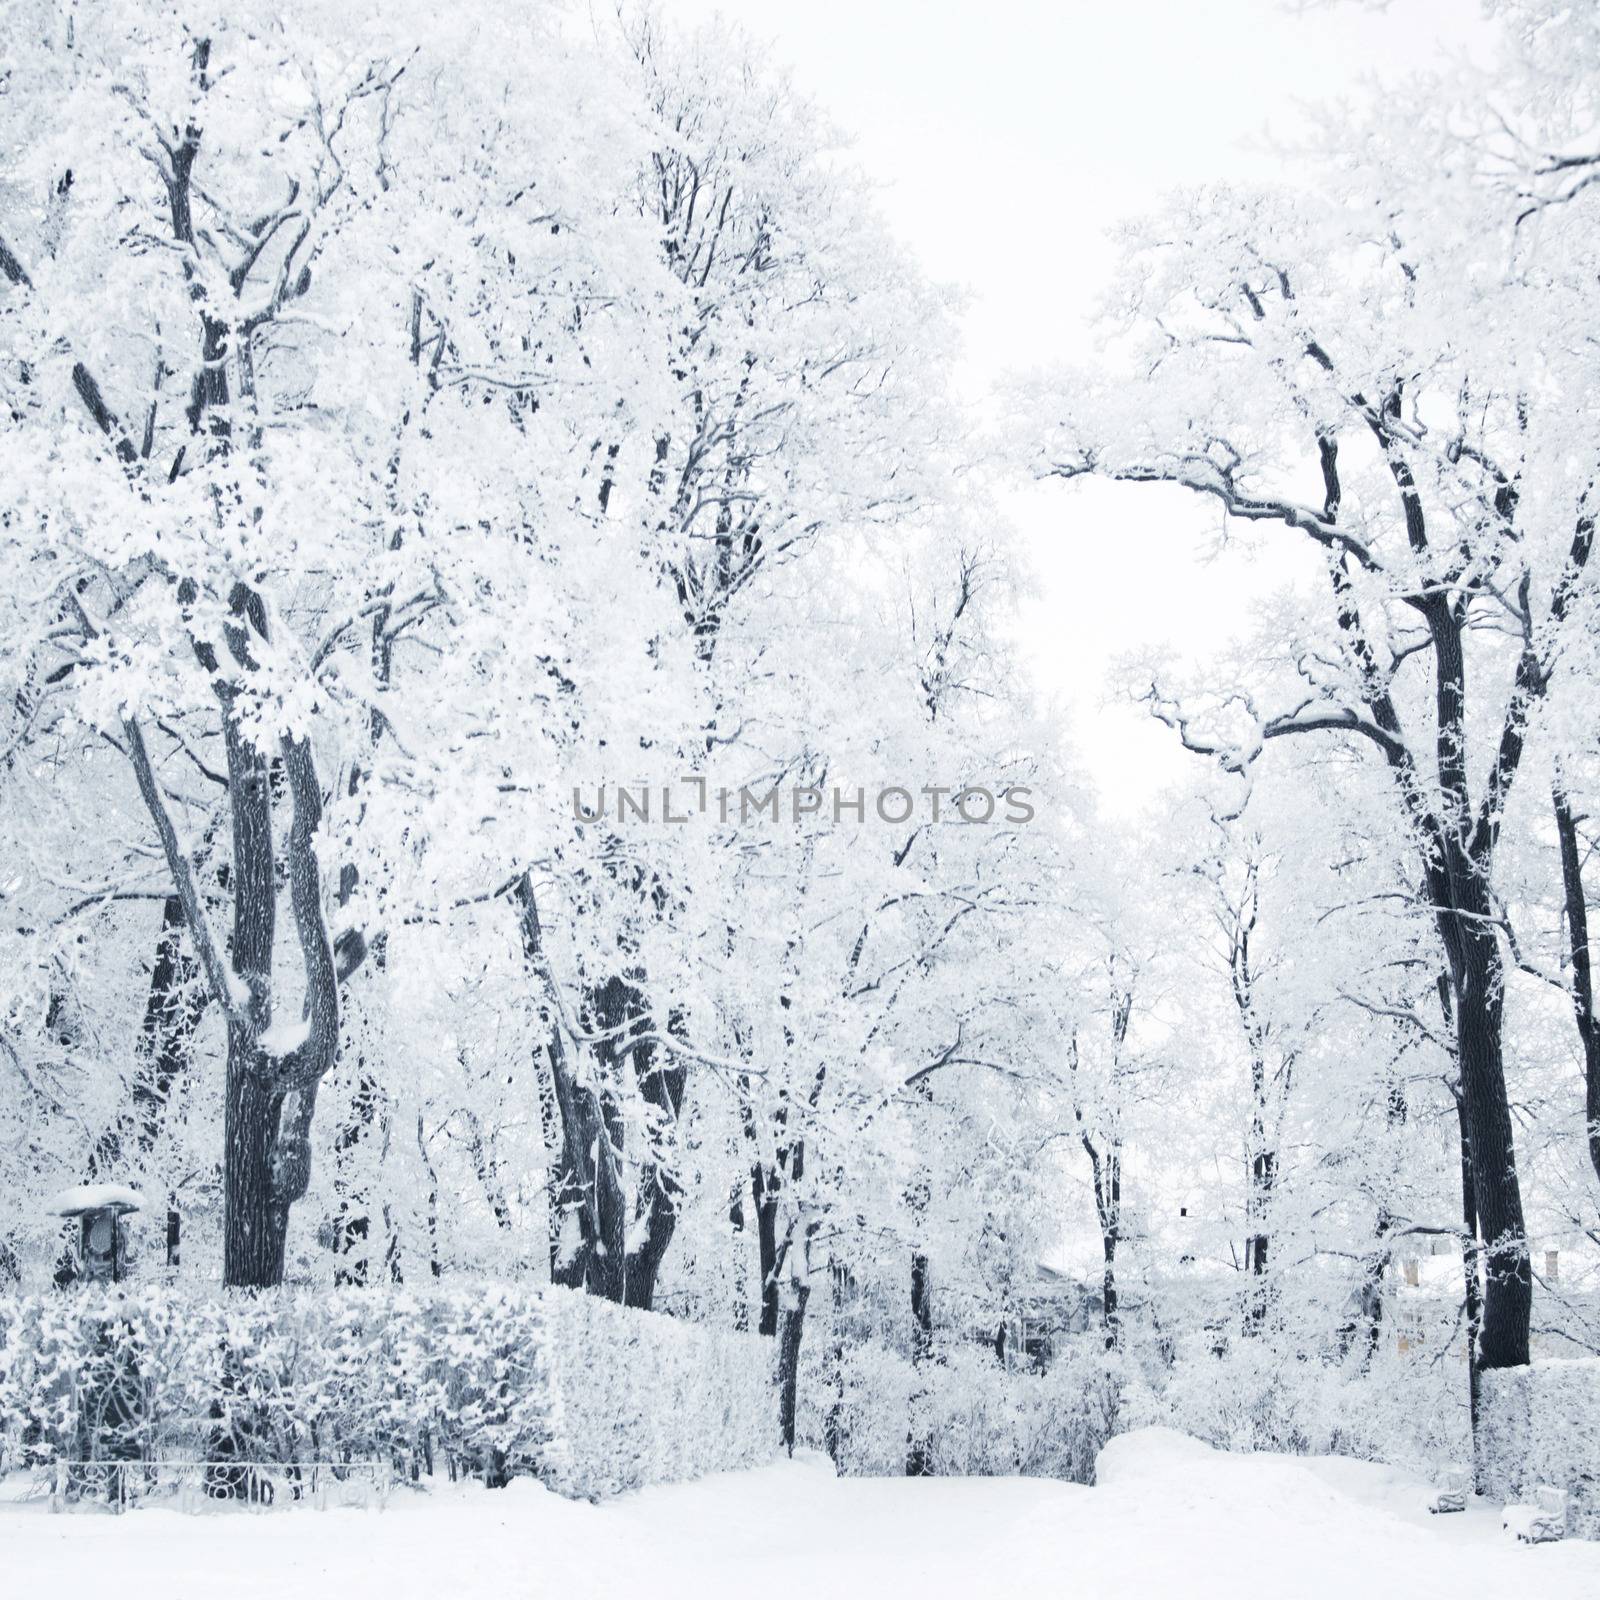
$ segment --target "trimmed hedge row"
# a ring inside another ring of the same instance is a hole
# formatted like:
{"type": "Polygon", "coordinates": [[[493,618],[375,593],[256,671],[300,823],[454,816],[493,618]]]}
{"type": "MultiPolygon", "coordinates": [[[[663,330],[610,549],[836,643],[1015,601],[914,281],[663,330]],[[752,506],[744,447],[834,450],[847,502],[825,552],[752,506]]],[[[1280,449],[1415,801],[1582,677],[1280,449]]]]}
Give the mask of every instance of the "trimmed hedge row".
{"type": "Polygon", "coordinates": [[[487,1285],[419,1294],[404,1290],[283,1291],[205,1296],[167,1284],[0,1299],[0,1460],[6,1467],[65,1459],[218,1459],[285,1462],[391,1459],[403,1473],[481,1473],[491,1481],[532,1474],[566,1495],[595,1498],[635,1486],[767,1460],[778,1450],[767,1342],[619,1307],[570,1290],[487,1285]]]}
{"type": "Polygon", "coordinates": [[[595,1498],[651,1483],[676,1481],[773,1460],[780,1452],[771,1340],[632,1309],[574,1291],[550,1290],[546,1294],[548,1347],[554,1399],[552,1433],[563,1458],[548,1480],[566,1493],[595,1498]]]}
{"type": "Polygon", "coordinates": [[[1507,1502],[1528,1498],[1540,1483],[1562,1488],[1569,1496],[1569,1532],[1600,1539],[1600,1358],[1539,1360],[1525,1367],[1484,1372],[1480,1405],[1480,1464],[1484,1491],[1493,1498],[1507,1502]]]}

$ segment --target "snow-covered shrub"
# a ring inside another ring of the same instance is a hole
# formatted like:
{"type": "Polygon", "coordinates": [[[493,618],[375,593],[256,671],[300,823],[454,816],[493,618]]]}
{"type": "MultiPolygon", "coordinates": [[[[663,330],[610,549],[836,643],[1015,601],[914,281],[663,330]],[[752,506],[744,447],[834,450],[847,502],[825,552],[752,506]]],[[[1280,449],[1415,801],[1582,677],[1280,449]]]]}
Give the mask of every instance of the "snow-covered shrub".
{"type": "Polygon", "coordinates": [[[1588,1537],[1600,1538],[1600,1358],[1539,1360],[1526,1367],[1488,1371],[1483,1374],[1480,1419],[1480,1459],[1484,1489],[1491,1497],[1505,1501],[1530,1497],[1537,1484],[1551,1484],[1569,1495],[1569,1528],[1588,1537]]]}
{"type": "Polygon", "coordinates": [[[768,1342],[611,1305],[571,1291],[487,1284],[419,1295],[398,1288],[205,1296],[175,1285],[153,1285],[0,1299],[0,1462],[96,1456],[293,1462],[389,1458],[410,1469],[480,1472],[493,1481],[534,1473],[562,1492],[589,1497],[763,1459],[777,1450],[768,1342]]]}
{"type": "Polygon", "coordinates": [[[1127,1389],[1124,1427],[1167,1426],[1231,1451],[1338,1454],[1383,1461],[1429,1476],[1470,1454],[1467,1374],[1463,1356],[1455,1351],[1401,1353],[1386,1347],[1364,1361],[1358,1349],[1341,1359],[1300,1352],[1271,1335],[1248,1337],[1235,1334],[1220,1347],[1209,1332],[1179,1341],[1168,1368],[1127,1389]]]}
{"type": "Polygon", "coordinates": [[[890,1476],[904,1473],[917,1387],[917,1372],[910,1359],[876,1342],[847,1345],[834,1372],[824,1373],[822,1361],[812,1362],[802,1375],[801,1394],[803,1412],[798,1429],[806,1443],[819,1450],[828,1448],[828,1412],[838,1432],[836,1463],[841,1472],[857,1475],[890,1476]]]}
{"type": "MultiPolygon", "coordinates": [[[[71,1455],[90,1447],[77,1437],[78,1421],[110,1377],[137,1390],[138,1404],[116,1430],[146,1455],[208,1455],[226,1438],[229,1453],[244,1459],[285,1461],[373,1456],[440,1444],[452,1461],[472,1461],[492,1451],[537,1460],[549,1441],[548,1313],[540,1295],[527,1291],[455,1291],[419,1298],[402,1291],[279,1292],[207,1298],[172,1285],[22,1297],[0,1303],[0,1439],[44,1456],[71,1455]]],[[[98,1449],[109,1445],[101,1426],[98,1449]]]]}
{"type": "Polygon", "coordinates": [[[1427,1477],[1470,1456],[1467,1377],[1463,1359],[1446,1342],[1440,1353],[1352,1350],[1344,1360],[1306,1356],[1269,1335],[1218,1340],[1210,1333],[1179,1341],[1168,1362],[1139,1347],[1111,1353],[1096,1330],[1059,1341],[1045,1372],[1002,1366],[984,1344],[948,1345],[922,1367],[877,1341],[852,1343],[837,1356],[824,1340],[806,1352],[802,1437],[815,1448],[831,1449],[842,1473],[872,1475],[903,1474],[912,1440],[921,1442],[929,1471],[953,1475],[1027,1474],[1092,1484],[1099,1448],[1115,1434],[1146,1426],[1167,1426],[1229,1451],[1339,1454],[1394,1464],[1427,1477]]]}
{"type": "Polygon", "coordinates": [[[828,1412],[834,1413],[836,1458],[840,1471],[853,1475],[896,1475],[904,1472],[911,1440],[922,1441],[928,1471],[940,1475],[1033,1475],[1091,1484],[1098,1450],[1117,1429],[1125,1363],[1096,1336],[1065,1346],[1047,1372],[1001,1366],[989,1348],[973,1344],[948,1346],[920,1366],[879,1343],[847,1346],[834,1374],[811,1389],[804,1431],[807,1442],[821,1449],[829,1444],[828,1412]]]}

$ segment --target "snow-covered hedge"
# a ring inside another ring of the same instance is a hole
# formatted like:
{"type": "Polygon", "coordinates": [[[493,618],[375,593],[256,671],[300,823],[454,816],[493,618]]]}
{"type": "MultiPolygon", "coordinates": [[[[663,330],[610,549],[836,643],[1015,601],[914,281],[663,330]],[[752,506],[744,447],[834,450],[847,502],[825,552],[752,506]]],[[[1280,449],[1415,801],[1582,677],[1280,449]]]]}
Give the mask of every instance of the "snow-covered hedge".
{"type": "Polygon", "coordinates": [[[839,1471],[853,1475],[895,1475],[905,1472],[910,1440],[922,1441],[927,1469],[937,1475],[1035,1475],[1091,1484],[1097,1452],[1116,1429],[1124,1364],[1096,1339],[1065,1353],[1045,1373],[1001,1367],[987,1346],[963,1345],[942,1349],[935,1360],[918,1367],[903,1355],[875,1343],[847,1347],[837,1368],[808,1385],[803,1430],[807,1443],[821,1449],[833,1445],[839,1471]]]}
{"type": "Polygon", "coordinates": [[[1196,1335],[1178,1342],[1169,1363],[1146,1364],[1141,1380],[1126,1389],[1123,1427],[1166,1426],[1228,1451],[1336,1454],[1389,1463],[1428,1478],[1470,1454],[1469,1390],[1464,1358],[1450,1351],[1441,1359],[1383,1349],[1366,1359],[1358,1348],[1342,1359],[1306,1354],[1279,1337],[1233,1337],[1220,1351],[1211,1335],[1196,1335]]]}
{"type": "Polygon", "coordinates": [[[551,1481],[568,1493],[594,1498],[652,1482],[674,1481],[771,1460],[779,1451],[771,1340],[626,1308],[576,1292],[553,1290],[547,1293],[550,1368],[554,1382],[553,1428],[563,1458],[551,1469],[551,1481]]]}
{"type": "Polygon", "coordinates": [[[1480,1468],[1485,1492],[1502,1502],[1528,1498],[1538,1484],[1552,1484],[1569,1495],[1569,1530],[1600,1539],[1600,1359],[1543,1359],[1525,1367],[1483,1373],[1480,1415],[1480,1468]]]}
{"type": "Polygon", "coordinates": [[[391,1458],[407,1474],[435,1471],[536,1475],[564,1493],[587,1497],[763,1459],[776,1453],[776,1427],[766,1342],[625,1309],[568,1291],[488,1285],[430,1293],[361,1289],[205,1297],[169,1285],[0,1299],[0,1452],[7,1464],[84,1456],[211,1458],[221,1445],[238,1458],[279,1461],[391,1458]]]}
{"type": "Polygon", "coordinates": [[[847,1346],[840,1357],[822,1340],[804,1358],[802,1432],[808,1445],[831,1450],[844,1473],[878,1475],[904,1472],[910,1440],[923,1440],[928,1470],[941,1474],[985,1475],[1019,1473],[1092,1483],[1098,1452],[1110,1437],[1132,1429],[1161,1425],[1235,1452],[1334,1453],[1398,1465],[1427,1478],[1469,1455],[1467,1373],[1454,1361],[1419,1360],[1385,1352],[1364,1362],[1356,1351],[1344,1363],[1301,1356],[1269,1338],[1237,1338],[1219,1351],[1210,1335],[1183,1342],[1164,1359],[1144,1347],[1108,1353],[1098,1331],[1060,1340],[1047,1371],[1003,1368],[985,1344],[949,1345],[919,1369],[906,1356],[876,1342],[847,1346]]]}

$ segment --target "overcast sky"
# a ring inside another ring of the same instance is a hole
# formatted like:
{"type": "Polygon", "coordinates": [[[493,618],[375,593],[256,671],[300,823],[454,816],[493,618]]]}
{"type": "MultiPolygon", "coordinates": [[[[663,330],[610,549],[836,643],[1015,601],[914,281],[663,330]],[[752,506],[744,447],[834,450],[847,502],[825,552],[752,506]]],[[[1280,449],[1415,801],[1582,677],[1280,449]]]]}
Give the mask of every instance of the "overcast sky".
{"type": "MultiPolygon", "coordinates": [[[[1170,187],[1215,179],[1268,179],[1281,169],[1272,144],[1301,130],[1298,106],[1355,91],[1369,74],[1392,79],[1482,38],[1477,0],[1396,0],[1382,13],[1347,3],[1295,13],[1277,0],[688,0],[663,0],[666,15],[694,21],[719,12],[772,43],[774,56],[855,140],[859,163],[881,184],[883,211],[932,276],[972,292],[966,325],[974,385],[1053,359],[1085,360],[1092,352],[1087,325],[1112,261],[1107,225],[1155,206],[1170,187]]],[[[1070,719],[1070,739],[1109,806],[1134,806],[1179,769],[1171,736],[1136,709],[1108,699],[1108,675],[1122,652],[1166,644],[1195,659],[1224,648],[1243,624],[1245,595],[1273,590],[1300,571],[1300,553],[1249,530],[1238,547],[1210,561],[1218,513],[1176,491],[1054,484],[1019,495],[1009,509],[1022,531],[1039,589],[1022,614],[1022,641],[1036,684],[1070,719]]]]}

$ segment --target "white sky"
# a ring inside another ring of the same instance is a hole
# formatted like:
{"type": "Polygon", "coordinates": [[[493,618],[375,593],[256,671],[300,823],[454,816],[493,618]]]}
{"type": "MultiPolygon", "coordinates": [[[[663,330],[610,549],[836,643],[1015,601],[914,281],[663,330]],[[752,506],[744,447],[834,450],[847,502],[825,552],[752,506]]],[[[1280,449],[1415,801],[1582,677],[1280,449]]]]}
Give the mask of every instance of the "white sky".
{"type": "MultiPolygon", "coordinates": [[[[1107,225],[1155,206],[1170,187],[1215,179],[1269,179],[1278,168],[1269,141],[1297,135],[1300,105],[1355,91],[1370,73],[1388,79],[1438,62],[1447,52],[1483,38],[1478,0],[1393,0],[1385,12],[1345,3],[1297,14],[1274,0],[661,0],[666,17],[692,22],[719,12],[773,45],[774,56],[854,139],[860,164],[882,184],[882,209],[934,279],[963,285],[974,297],[965,321],[974,384],[1056,359],[1083,361],[1093,353],[1087,325],[1113,260],[1107,225]]],[[[1164,646],[1198,661],[1226,646],[1246,622],[1246,596],[1272,591],[1295,573],[1297,555],[1266,538],[1259,555],[1238,547],[1208,561],[1218,514],[1181,493],[1103,484],[1048,485],[1020,493],[1011,507],[1035,569],[1038,591],[1021,616],[1021,642],[1036,684],[1071,720],[1071,741],[1108,806],[1136,806],[1185,759],[1141,710],[1108,698],[1108,677],[1121,653],[1164,646]]]]}

